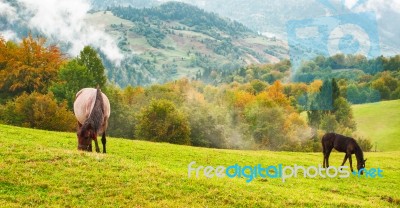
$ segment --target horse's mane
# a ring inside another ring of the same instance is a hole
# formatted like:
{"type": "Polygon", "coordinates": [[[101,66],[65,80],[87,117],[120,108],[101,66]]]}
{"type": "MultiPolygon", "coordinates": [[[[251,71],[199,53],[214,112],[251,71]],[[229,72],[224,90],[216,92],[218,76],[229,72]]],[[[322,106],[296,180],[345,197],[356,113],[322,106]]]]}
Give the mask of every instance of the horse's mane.
{"type": "Polygon", "coordinates": [[[84,123],[82,126],[81,131],[81,133],[85,132],[89,128],[93,129],[96,134],[100,129],[103,124],[104,118],[104,109],[102,94],[101,90],[98,88],[97,87],[96,93],[94,106],[88,118],[84,123]]]}
{"type": "Polygon", "coordinates": [[[364,159],[363,152],[361,148],[358,144],[354,138],[353,140],[355,144],[355,153],[357,160],[359,160],[363,161],[364,159]]]}

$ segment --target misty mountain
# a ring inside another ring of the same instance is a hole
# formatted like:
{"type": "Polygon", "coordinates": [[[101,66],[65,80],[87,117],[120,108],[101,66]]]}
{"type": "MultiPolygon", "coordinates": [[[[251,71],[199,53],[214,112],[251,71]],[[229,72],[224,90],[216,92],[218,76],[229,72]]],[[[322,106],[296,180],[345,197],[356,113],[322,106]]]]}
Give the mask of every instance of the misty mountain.
{"type": "Polygon", "coordinates": [[[121,86],[132,85],[144,85],[154,83],[161,83],[183,77],[202,80],[208,82],[219,82],[235,69],[248,64],[276,62],[287,57],[287,46],[278,39],[261,36],[239,22],[224,18],[215,13],[210,13],[191,5],[175,2],[170,2],[153,7],[145,8],[107,6],[107,11],[98,11],[84,1],[51,1],[47,2],[19,0],[9,0],[0,3],[1,19],[0,34],[7,39],[18,41],[29,33],[35,36],[43,36],[47,38],[49,44],[57,44],[65,54],[72,57],[76,56],[85,45],[91,45],[98,50],[106,66],[109,80],[121,86]]]}
{"type": "Polygon", "coordinates": [[[108,70],[108,76],[110,80],[122,86],[129,84],[134,85],[143,85],[156,82],[161,83],[183,77],[202,80],[208,82],[219,82],[224,77],[230,74],[233,70],[249,64],[276,62],[287,57],[287,49],[285,44],[278,40],[259,35],[242,24],[222,17],[214,13],[210,13],[191,5],[175,2],[169,2],[159,6],[148,8],[120,7],[108,7],[108,11],[93,12],[86,17],[86,22],[91,25],[103,25],[105,31],[116,40],[119,48],[123,51],[125,58],[118,67],[105,61],[108,70]]]}
{"type": "MultiPolygon", "coordinates": [[[[284,1],[276,0],[232,0],[228,1],[220,0],[179,0],[177,1],[188,3],[199,7],[207,11],[214,12],[220,15],[242,23],[251,29],[270,37],[276,37],[287,42],[287,25],[289,21],[296,20],[311,19],[329,16],[338,16],[350,13],[371,12],[375,13],[379,33],[380,45],[382,54],[389,56],[400,53],[400,37],[400,29],[396,20],[400,19],[400,2],[395,0],[382,1],[378,0],[352,1],[348,0],[344,1],[338,0],[288,0],[284,1]]],[[[114,0],[109,5],[130,5],[134,7],[148,7],[158,5],[169,0],[150,0],[146,1],[114,0]]],[[[107,8],[106,3],[99,0],[92,0],[93,8],[107,8]]]]}
{"type": "MultiPolygon", "coordinates": [[[[377,0],[361,1],[360,5],[351,5],[351,1],[327,0],[303,0],[299,1],[257,0],[248,1],[240,0],[225,1],[219,0],[180,0],[188,4],[158,0],[119,0],[103,1],[99,0],[51,1],[4,0],[0,2],[0,33],[6,39],[18,41],[29,33],[35,36],[45,36],[48,40],[48,44],[57,44],[68,56],[75,57],[85,45],[91,45],[99,51],[108,69],[108,75],[110,80],[124,86],[128,84],[137,85],[168,81],[181,77],[187,77],[216,83],[228,75],[234,69],[249,64],[275,62],[289,57],[287,29],[290,22],[308,19],[316,19],[328,16],[340,16],[347,13],[361,13],[369,10],[376,14],[377,27],[382,54],[391,55],[399,53],[400,49],[399,29],[395,20],[399,19],[400,3],[393,1],[381,1],[377,0]]],[[[312,48],[299,44],[294,48],[301,54],[320,49],[324,43],[311,43],[312,48]]],[[[351,41],[340,43],[346,45],[357,44],[351,41]]],[[[369,40],[360,40],[363,44],[369,40]]],[[[311,36],[306,31],[305,36],[311,36]]],[[[318,50],[313,54],[319,54],[318,50]]]]}

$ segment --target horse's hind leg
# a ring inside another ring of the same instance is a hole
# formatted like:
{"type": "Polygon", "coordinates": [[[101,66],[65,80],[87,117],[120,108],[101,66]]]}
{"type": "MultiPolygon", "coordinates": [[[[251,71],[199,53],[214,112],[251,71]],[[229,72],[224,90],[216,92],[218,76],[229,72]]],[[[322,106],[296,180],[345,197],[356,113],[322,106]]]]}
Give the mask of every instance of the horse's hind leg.
{"type": "Polygon", "coordinates": [[[102,140],[103,149],[103,153],[106,153],[106,139],[105,132],[103,132],[101,142],[102,140]]]}
{"type": "Polygon", "coordinates": [[[326,148],[326,155],[325,156],[326,160],[325,158],[326,162],[326,168],[330,167],[329,166],[329,160],[330,154],[332,150],[332,148],[326,148]]]}
{"type": "Polygon", "coordinates": [[[323,150],[322,149],[323,153],[323,168],[325,168],[325,147],[323,143],[322,142],[322,146],[323,150]]]}

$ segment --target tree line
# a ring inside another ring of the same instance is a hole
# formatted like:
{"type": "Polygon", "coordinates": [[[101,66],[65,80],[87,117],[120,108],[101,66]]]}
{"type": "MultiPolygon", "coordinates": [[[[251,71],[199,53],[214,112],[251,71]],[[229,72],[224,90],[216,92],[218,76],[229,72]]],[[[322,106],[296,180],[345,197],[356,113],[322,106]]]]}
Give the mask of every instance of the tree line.
{"type": "MultiPolygon", "coordinates": [[[[107,82],[104,66],[98,53],[89,46],[84,47],[77,57],[69,58],[64,56],[56,46],[46,46],[44,39],[30,36],[17,43],[0,39],[0,73],[1,77],[0,92],[0,122],[14,125],[51,130],[66,131],[76,131],[76,121],[72,111],[72,105],[76,94],[81,88],[100,86],[103,92],[109,97],[112,112],[109,122],[108,134],[117,137],[217,148],[285,150],[292,151],[320,151],[320,135],[327,131],[332,131],[349,135],[353,134],[356,128],[350,105],[343,92],[346,82],[335,80],[315,80],[309,83],[282,83],[280,76],[274,78],[262,73],[264,69],[285,74],[291,70],[289,61],[259,66],[251,66],[247,69],[239,69],[231,82],[221,82],[218,86],[184,78],[163,84],[157,84],[146,87],[136,86],[128,86],[122,89],[115,84],[107,82]],[[323,99],[330,96],[330,100],[323,99]]],[[[362,143],[367,149],[370,144],[364,137],[362,143]]]]}
{"type": "Polygon", "coordinates": [[[331,57],[319,56],[312,60],[303,62],[298,71],[294,72],[292,70],[290,60],[282,60],[281,62],[274,64],[254,65],[238,68],[226,74],[221,81],[228,83],[234,81],[241,83],[255,82],[260,81],[271,84],[277,80],[286,81],[290,77],[293,82],[300,83],[311,83],[317,80],[331,80],[335,78],[338,84],[342,96],[346,98],[351,104],[358,104],[376,102],[383,100],[391,100],[400,99],[400,55],[389,57],[382,56],[368,60],[365,56],[359,55],[348,55],[338,54],[331,57]]]}

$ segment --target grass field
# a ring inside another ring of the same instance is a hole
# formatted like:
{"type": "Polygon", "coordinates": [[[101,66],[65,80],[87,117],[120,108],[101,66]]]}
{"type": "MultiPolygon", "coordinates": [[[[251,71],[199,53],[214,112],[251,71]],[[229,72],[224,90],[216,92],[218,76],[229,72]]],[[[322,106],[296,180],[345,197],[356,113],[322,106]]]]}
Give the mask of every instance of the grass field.
{"type": "Polygon", "coordinates": [[[357,132],[362,135],[368,137],[372,142],[374,146],[377,145],[377,151],[396,151],[400,150],[400,100],[395,100],[391,101],[384,101],[376,103],[365,104],[359,105],[352,105],[355,118],[357,125],[357,132]]]}
{"type": "MultiPolygon", "coordinates": [[[[301,165],[308,166],[322,164],[322,153],[306,153],[255,151],[220,150],[141,141],[108,138],[108,154],[86,153],[76,150],[76,138],[74,133],[64,133],[52,132],[0,125],[0,207],[35,207],[39,206],[64,207],[228,207],[284,207],[288,206],[319,207],[335,207],[339,206],[356,207],[400,207],[400,169],[399,152],[364,153],[368,159],[367,167],[379,167],[384,170],[382,178],[369,179],[352,176],[348,178],[291,178],[283,183],[281,179],[264,179],[258,178],[247,184],[244,178],[215,178],[209,179],[203,176],[187,178],[188,163],[195,160],[197,165],[228,166],[237,163],[241,165],[255,165],[259,163],[267,165],[301,165]]],[[[342,160],[343,154],[332,153],[330,164],[338,166],[342,160]]]]}

